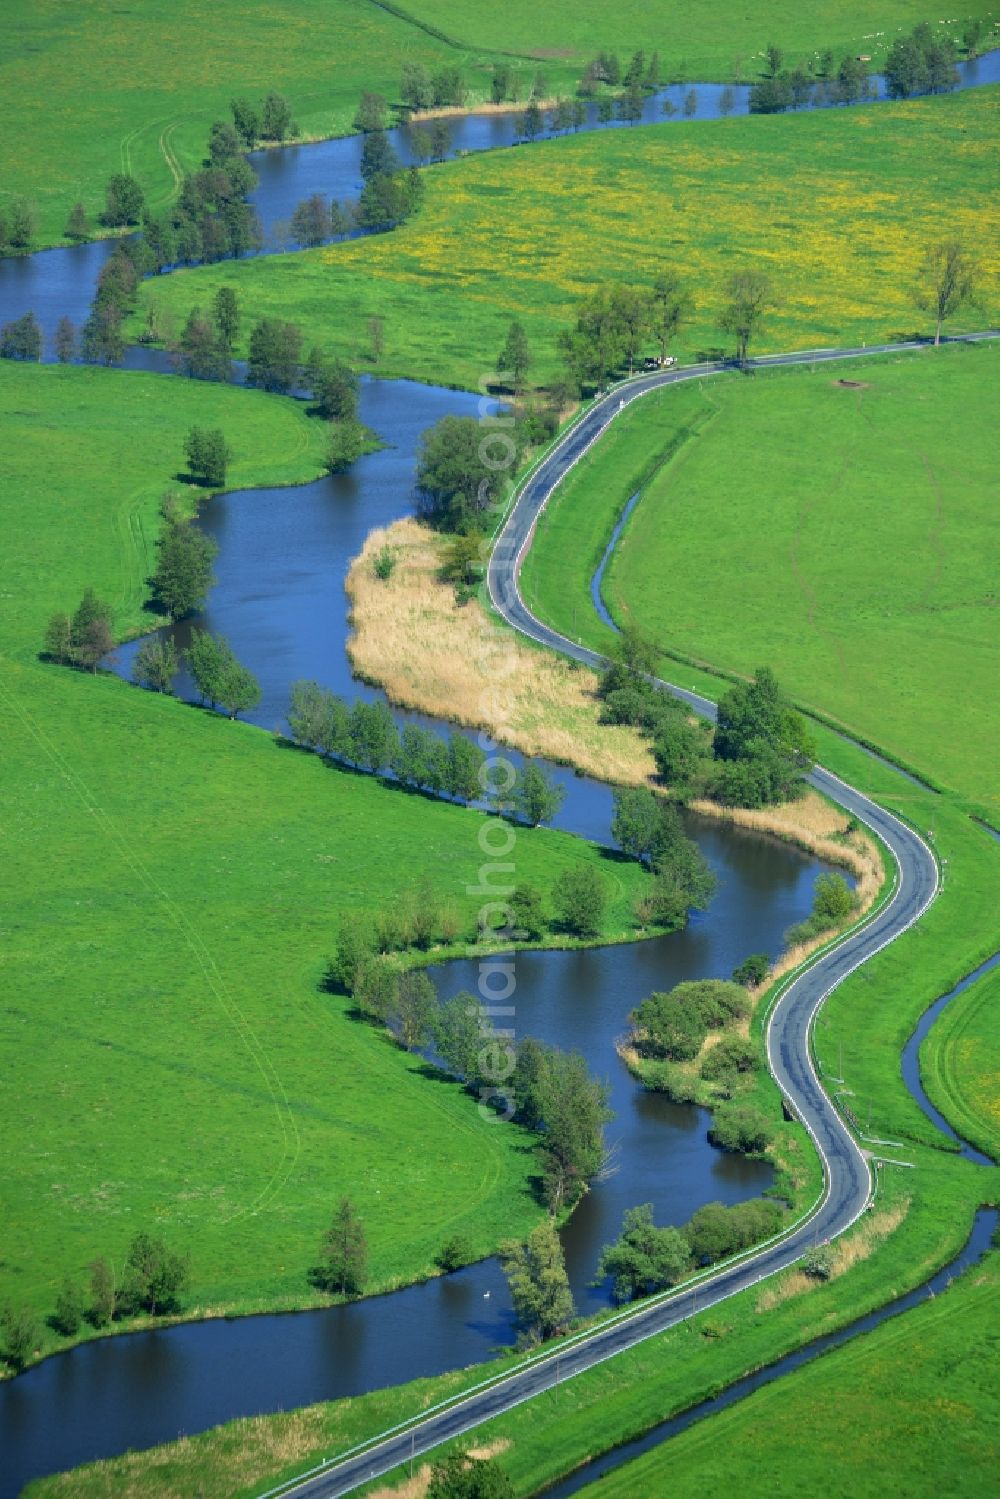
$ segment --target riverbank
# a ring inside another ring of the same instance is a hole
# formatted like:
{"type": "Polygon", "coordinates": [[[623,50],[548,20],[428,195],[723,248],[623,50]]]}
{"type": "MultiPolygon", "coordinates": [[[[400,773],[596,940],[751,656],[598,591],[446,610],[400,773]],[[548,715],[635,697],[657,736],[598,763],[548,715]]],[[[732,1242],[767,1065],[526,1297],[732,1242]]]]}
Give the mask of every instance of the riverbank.
{"type": "MultiPolygon", "coordinates": [[[[234,452],[229,482],[275,482],[316,472],[320,428],[298,403],[257,392],[109,370],[28,366],[0,361],[0,402],[8,438],[3,459],[9,607],[4,611],[2,697],[8,714],[6,855],[0,875],[6,909],[20,913],[5,960],[13,1003],[2,1020],[12,1099],[5,1130],[12,1161],[0,1302],[14,1301],[38,1320],[42,1351],[66,1345],[44,1327],[66,1276],[81,1290],[98,1254],[120,1263],[132,1234],[145,1227],[193,1258],[187,1309],[216,1315],[316,1304],[307,1274],[339,1193],[376,1182],[365,1201],[372,1291],[434,1275],[445,1228],[466,1233],[474,1256],[537,1222],[528,1136],[490,1126],[458,1085],[427,1082],[423,1064],[349,1016],[349,1003],[322,990],[340,912],[405,905],[423,882],[471,934],[475,929],[482,814],[405,793],[373,778],[333,769],[262,731],[100,674],[94,677],[37,660],[48,616],[76,606],[86,586],[111,602],[119,637],[154,620],[144,612],[164,490],[173,487],[191,422],[221,426],[234,452]]],[[[596,846],[556,832],[518,830],[520,876],[547,891],[565,867],[604,866],[596,846]]],[[[622,865],[613,878],[604,941],[629,934],[642,874],[622,865]]],[[[301,491],[275,492],[278,505],[301,491]]]]}
{"type": "MultiPolygon", "coordinates": [[[[478,595],[458,600],[455,585],[440,578],[449,538],[410,518],[372,532],[350,567],[346,581],[352,630],[346,649],[361,678],[382,687],[393,703],[472,728],[482,729],[528,755],[544,757],[614,784],[651,787],[657,779],[649,739],[631,727],[601,724],[597,672],[533,646],[488,613],[478,595]],[[388,550],[395,562],[388,578],[377,577],[374,561],[388,550]],[[503,678],[503,691],[496,690],[495,678],[503,678]]],[[[691,803],[693,812],[789,842],[825,861],[847,867],[858,881],[859,915],[871,908],[884,876],[874,841],[861,829],[846,830],[844,814],[811,790],[801,800],[755,811],[727,808],[704,798],[691,803]]],[[[829,933],[797,952],[782,973],[829,937],[829,933]]]]}
{"type": "MultiPolygon", "coordinates": [[[[182,324],[193,305],[206,305],[220,285],[231,285],[254,312],[306,324],[325,348],[350,361],[369,346],[369,319],[380,316],[386,334],[378,373],[478,388],[492,374],[511,319],[522,322],[533,358],[531,381],[544,386],[565,373],[557,336],[575,323],[580,299],[607,282],[647,287],[663,267],[662,224],[671,224],[671,258],[700,290],[696,304],[679,329],[672,349],[684,363],[724,344],[718,325],[729,267],[725,246],[737,240],[748,263],[774,267],[774,303],[754,343],[754,352],[868,343],[934,327],[913,305],[911,287],[927,248],[923,226],[947,198],[949,231],[985,262],[996,233],[991,148],[999,88],[986,87],[952,95],[782,116],[758,116],[603,131],[474,154],[426,170],[424,202],[416,215],[391,233],[283,255],[279,275],[268,257],[181,270],[142,285],[138,329],[151,299],[182,324]],[[608,215],[629,228],[627,234],[607,234],[608,215]],[[844,242],[856,247],[849,261],[840,253],[844,242]],[[496,211],[516,199],[517,213],[496,211]]],[[[964,313],[960,327],[989,326],[993,303],[964,313]]]]}

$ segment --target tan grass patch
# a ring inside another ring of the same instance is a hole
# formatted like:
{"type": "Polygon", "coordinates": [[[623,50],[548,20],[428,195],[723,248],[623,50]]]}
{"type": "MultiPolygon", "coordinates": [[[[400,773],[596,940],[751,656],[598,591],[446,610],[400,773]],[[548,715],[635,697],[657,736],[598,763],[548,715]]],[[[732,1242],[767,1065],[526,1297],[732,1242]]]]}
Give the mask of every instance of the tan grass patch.
{"type": "Polygon", "coordinates": [[[353,633],[347,647],[354,669],[365,679],[382,685],[393,703],[489,731],[501,741],[527,753],[574,765],[603,780],[630,785],[646,784],[655,769],[649,745],[637,731],[598,723],[595,673],[534,649],[491,619],[476,599],[459,607],[452,586],[437,580],[444,540],[411,518],[372,532],[349,572],[346,587],[351,600],[353,633]],[[375,578],[371,559],[386,546],[395,550],[398,561],[390,579],[375,578]]]}
{"type": "MultiPolygon", "coordinates": [[[[903,1221],[908,1211],[910,1200],[905,1198],[889,1207],[866,1214],[856,1228],[836,1242],[831,1278],[836,1278],[857,1264],[866,1260],[903,1221]]],[[[766,1311],[817,1288],[824,1283],[820,1279],[794,1268],[764,1287],[757,1299],[756,1308],[758,1312],[766,1311]]]]}
{"type": "Polygon", "coordinates": [[[833,1275],[840,1275],[853,1266],[867,1259],[879,1246],[905,1220],[910,1204],[910,1198],[902,1198],[898,1202],[884,1208],[867,1213],[855,1229],[837,1241],[833,1275]]]}
{"type": "MultiPolygon", "coordinates": [[[[219,1434],[212,1446],[212,1474],[216,1489],[234,1492],[295,1461],[314,1455],[328,1440],[328,1417],[324,1407],[317,1405],[279,1416],[262,1416],[238,1420],[219,1434]]],[[[183,1437],[175,1442],[95,1463],[81,1470],[69,1471],[49,1479],[53,1493],[70,1496],[82,1492],[111,1499],[118,1495],[155,1491],[159,1499],[187,1499],[199,1489],[199,1477],[205,1458],[204,1440],[183,1437]]]]}
{"type": "MultiPolygon", "coordinates": [[[[370,1492],[370,1499],[424,1499],[430,1484],[432,1469],[432,1463],[424,1463],[412,1476],[399,1485],[391,1487],[384,1486],[370,1492]]],[[[468,1449],[468,1456],[482,1460],[498,1456],[511,1446],[509,1439],[499,1439],[468,1449]]]]}
{"type": "Polygon", "coordinates": [[[798,1269],[778,1277],[761,1292],[757,1299],[756,1310],[762,1312],[772,1309],[807,1292],[821,1283],[798,1269]]]}

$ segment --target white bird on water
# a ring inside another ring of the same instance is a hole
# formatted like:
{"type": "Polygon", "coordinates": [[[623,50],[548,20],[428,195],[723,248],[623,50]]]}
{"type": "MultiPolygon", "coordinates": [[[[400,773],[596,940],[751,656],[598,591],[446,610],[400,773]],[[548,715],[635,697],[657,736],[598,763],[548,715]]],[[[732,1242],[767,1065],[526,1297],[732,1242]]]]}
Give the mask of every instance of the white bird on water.
{"type": "Polygon", "coordinates": [[[491,1294],[489,1290],[487,1290],[484,1294],[483,1299],[489,1299],[491,1294]]]}

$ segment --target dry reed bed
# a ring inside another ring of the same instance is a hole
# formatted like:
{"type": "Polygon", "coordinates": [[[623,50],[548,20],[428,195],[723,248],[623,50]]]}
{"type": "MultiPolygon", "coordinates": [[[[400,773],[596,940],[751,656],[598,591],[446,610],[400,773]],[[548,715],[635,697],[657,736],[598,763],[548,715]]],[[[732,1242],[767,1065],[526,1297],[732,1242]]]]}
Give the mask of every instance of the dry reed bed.
{"type": "Polygon", "coordinates": [[[371,532],[359,557],[351,565],[346,584],[352,607],[349,657],[359,675],[382,686],[393,703],[491,732],[498,741],[527,753],[574,766],[601,779],[629,785],[646,784],[655,769],[649,746],[637,731],[599,724],[596,706],[597,674],[535,649],[492,620],[476,599],[459,607],[453,587],[438,580],[443,540],[411,518],[371,532]],[[396,553],[397,563],[390,579],[376,579],[372,560],[387,546],[396,553]]]}
{"type": "MultiPolygon", "coordinates": [[[[908,1197],[890,1206],[866,1214],[857,1227],[838,1240],[834,1247],[834,1256],[830,1279],[836,1278],[857,1264],[867,1259],[899,1226],[905,1218],[911,1202],[908,1197]]],[[[808,1292],[823,1284],[821,1280],[798,1269],[792,1269],[765,1287],[757,1299],[757,1312],[766,1311],[808,1292]]]]}
{"type": "MultiPolygon", "coordinates": [[[[445,540],[413,518],[371,531],[346,580],[353,630],[347,648],[353,667],[364,679],[382,686],[393,703],[487,731],[503,744],[565,764],[619,785],[648,785],[656,771],[649,744],[637,730],[598,723],[596,673],[534,648],[491,618],[477,599],[459,606],[452,586],[438,580],[445,540]],[[389,579],[376,578],[373,561],[388,547],[397,563],[389,579]]],[[[819,857],[849,868],[856,877],[860,912],[869,910],[882,883],[883,870],[876,844],[861,830],[846,834],[846,816],[811,790],[800,801],[757,811],[727,808],[706,799],[691,804],[701,814],[792,842],[819,857]]],[[[832,935],[827,933],[783,956],[769,982],[781,976],[832,935]]]]}

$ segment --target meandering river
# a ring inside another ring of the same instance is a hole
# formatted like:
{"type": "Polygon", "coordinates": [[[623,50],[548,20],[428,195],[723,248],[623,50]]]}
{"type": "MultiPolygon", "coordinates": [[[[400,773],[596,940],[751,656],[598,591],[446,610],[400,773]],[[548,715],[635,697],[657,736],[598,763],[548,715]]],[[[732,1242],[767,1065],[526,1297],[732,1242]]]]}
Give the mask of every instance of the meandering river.
{"type": "MultiPolygon", "coordinates": [[[[209,1322],[101,1339],[53,1357],[0,1387],[0,1495],[14,1495],[31,1476],[197,1431],[233,1417],[348,1395],[471,1363],[514,1340],[510,1307],[499,1266],[492,1260],[450,1276],[346,1307],[296,1314],[209,1322]]],[[[591,1285],[601,1245],[615,1236],[626,1208],[649,1200],[659,1221],[681,1222],[707,1200],[733,1202],[762,1191],[772,1178],[767,1165],[724,1155],[707,1144],[705,1112],[646,1094],[634,1084],[613,1051],[630,1009],[649,992],[692,977],[726,976],[749,951],[779,952],[785,929],[808,912],[819,863],[775,841],[691,818],[688,826],[717,874],[720,886],[709,912],[694,915],[686,931],[645,943],[581,952],[517,955],[516,1030],[583,1051],[592,1069],[609,1080],[615,1119],[608,1131],[612,1168],[578,1207],[563,1235],[574,1294],[583,1312],[607,1305],[608,1287],[591,1285]]],[[[264,698],[254,720],[268,729],[283,721],[291,681],[310,676],[346,695],[378,695],[352,680],[346,653],[345,572],[370,529],[409,513],[416,446],[420,433],[445,413],[475,413],[476,398],[413,383],[364,381],[361,417],[387,445],[361,460],[350,473],[293,489],[253,489],[208,503],[202,521],[219,542],[218,581],[201,622],[224,633],[262,682],[264,698]]],[[[64,314],[82,321],[109,246],[96,244],[0,262],[0,323],[32,308],[47,330],[64,314]]],[[[259,155],[258,205],[270,229],[311,191],[345,199],[357,194],[359,142],[349,139],[259,155]]],[[[556,825],[606,843],[610,824],[610,788],[554,767],[568,792],[556,825]]],[[[510,116],[487,116],[456,121],[453,151],[508,145],[514,131],[510,116]]],[[[435,972],[443,995],[476,985],[472,966],[458,961],[435,972]]],[[[997,80],[999,53],[965,67],[963,86],[997,80]]],[[[698,95],[698,117],[718,112],[719,86],[689,85],[698,95]]],[[[163,368],[163,356],[131,350],[130,366],[163,368]]],[[[120,651],[120,668],[126,675],[133,646],[120,651]]],[[[649,118],[662,119],[662,104],[649,100],[649,118]]]]}

